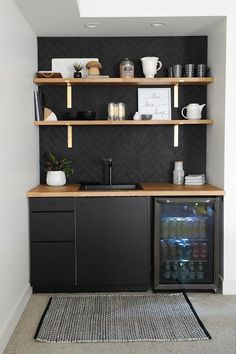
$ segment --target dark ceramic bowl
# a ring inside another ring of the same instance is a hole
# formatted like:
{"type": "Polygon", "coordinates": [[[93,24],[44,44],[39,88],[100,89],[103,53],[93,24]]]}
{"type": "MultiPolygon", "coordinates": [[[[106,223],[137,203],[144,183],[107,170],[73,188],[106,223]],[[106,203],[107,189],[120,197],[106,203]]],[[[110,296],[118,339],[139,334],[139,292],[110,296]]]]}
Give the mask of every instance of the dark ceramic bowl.
{"type": "Polygon", "coordinates": [[[96,112],[94,111],[89,110],[87,111],[81,111],[77,112],[79,113],[79,119],[84,120],[94,120],[96,117],[96,112]]]}
{"type": "Polygon", "coordinates": [[[70,110],[72,111],[67,111],[65,114],[65,118],[69,120],[78,120],[79,118],[79,112],[74,110],[70,110]]]}
{"type": "Polygon", "coordinates": [[[141,117],[142,120],[151,120],[152,118],[152,114],[142,114],[141,117]]]}

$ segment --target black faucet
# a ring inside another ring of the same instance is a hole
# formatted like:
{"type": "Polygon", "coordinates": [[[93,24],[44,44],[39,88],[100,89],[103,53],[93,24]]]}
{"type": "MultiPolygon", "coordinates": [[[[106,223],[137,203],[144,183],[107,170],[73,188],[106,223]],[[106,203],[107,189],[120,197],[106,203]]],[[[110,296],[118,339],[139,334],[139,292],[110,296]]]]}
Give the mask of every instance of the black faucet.
{"type": "Polygon", "coordinates": [[[108,159],[103,159],[103,161],[105,165],[105,181],[106,179],[105,184],[113,185],[112,184],[112,158],[106,158],[108,159]],[[108,184],[107,181],[107,176],[108,178],[108,184]]]}
{"type": "Polygon", "coordinates": [[[109,183],[111,186],[112,182],[112,158],[110,158],[108,159],[109,165],[109,183]]]}

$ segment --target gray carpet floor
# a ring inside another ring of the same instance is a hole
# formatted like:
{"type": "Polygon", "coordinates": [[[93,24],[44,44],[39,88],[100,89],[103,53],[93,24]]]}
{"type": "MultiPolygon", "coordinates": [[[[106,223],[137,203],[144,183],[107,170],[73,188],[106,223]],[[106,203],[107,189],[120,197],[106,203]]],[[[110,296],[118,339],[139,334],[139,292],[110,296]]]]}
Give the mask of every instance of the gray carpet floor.
{"type": "Polygon", "coordinates": [[[177,354],[236,354],[236,296],[224,296],[216,294],[196,293],[189,293],[188,296],[192,303],[200,318],[212,336],[212,339],[207,341],[185,342],[152,342],[130,343],[74,343],[70,344],[52,343],[42,343],[36,342],[33,338],[39,321],[51,294],[41,294],[33,295],[28,304],[19,322],[7,347],[3,354],[102,354],[166,354],[170,353],[177,354]]]}

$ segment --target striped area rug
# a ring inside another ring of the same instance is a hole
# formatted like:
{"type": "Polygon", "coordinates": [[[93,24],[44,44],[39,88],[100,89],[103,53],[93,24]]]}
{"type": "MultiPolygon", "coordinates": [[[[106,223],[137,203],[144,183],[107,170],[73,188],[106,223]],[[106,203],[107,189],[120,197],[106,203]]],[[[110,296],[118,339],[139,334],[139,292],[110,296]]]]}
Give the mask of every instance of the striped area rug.
{"type": "Polygon", "coordinates": [[[63,343],[82,342],[125,342],[148,341],[183,341],[206,340],[211,338],[204,326],[197,315],[190,301],[186,295],[182,293],[174,294],[159,294],[135,294],[89,295],[67,296],[56,296],[51,298],[39,324],[35,337],[36,340],[42,342],[59,342],[63,343]]]}

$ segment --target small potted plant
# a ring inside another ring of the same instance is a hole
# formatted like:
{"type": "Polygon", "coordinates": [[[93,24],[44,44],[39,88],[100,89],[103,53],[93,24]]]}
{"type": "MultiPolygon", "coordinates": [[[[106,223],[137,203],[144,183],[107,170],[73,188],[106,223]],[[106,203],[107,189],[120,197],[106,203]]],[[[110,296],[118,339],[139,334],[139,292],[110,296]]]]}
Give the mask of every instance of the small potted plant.
{"type": "Polygon", "coordinates": [[[74,78],[81,78],[82,76],[81,70],[85,67],[83,65],[77,62],[76,61],[73,65],[75,70],[74,74],[74,78]]]}
{"type": "Polygon", "coordinates": [[[68,159],[64,158],[60,160],[53,154],[49,152],[49,157],[47,161],[45,163],[45,171],[47,172],[46,181],[47,185],[52,186],[62,186],[66,184],[66,175],[69,176],[73,174],[74,172],[74,168],[72,167],[72,163],[68,159]]]}

